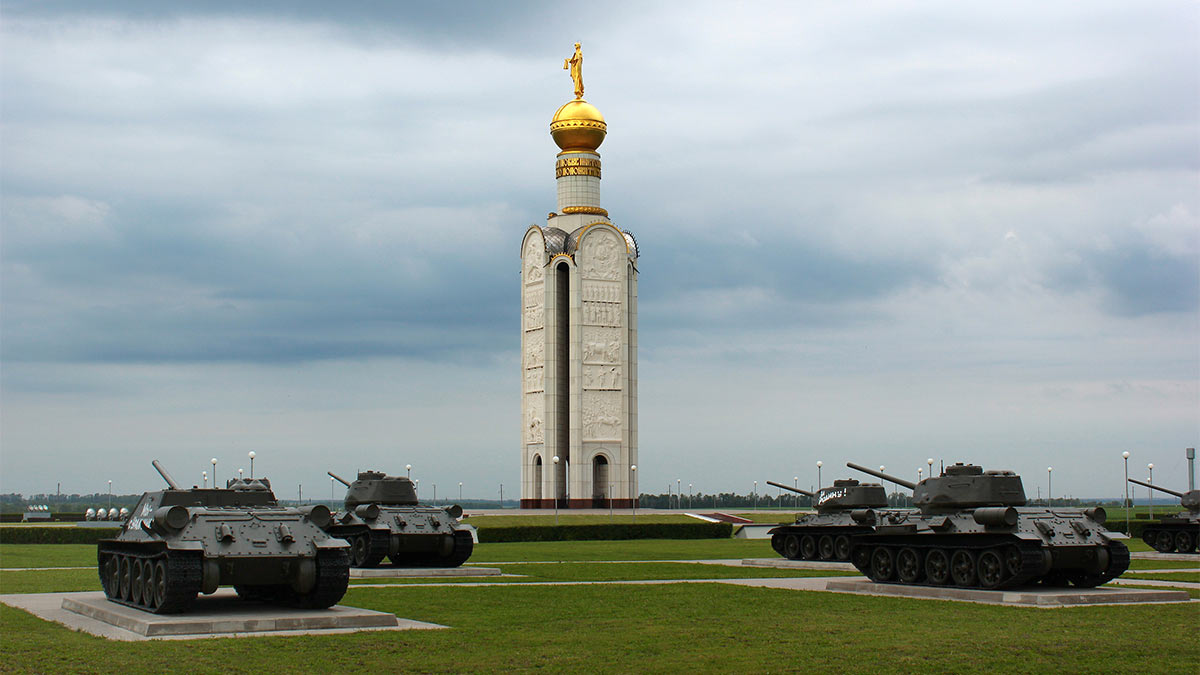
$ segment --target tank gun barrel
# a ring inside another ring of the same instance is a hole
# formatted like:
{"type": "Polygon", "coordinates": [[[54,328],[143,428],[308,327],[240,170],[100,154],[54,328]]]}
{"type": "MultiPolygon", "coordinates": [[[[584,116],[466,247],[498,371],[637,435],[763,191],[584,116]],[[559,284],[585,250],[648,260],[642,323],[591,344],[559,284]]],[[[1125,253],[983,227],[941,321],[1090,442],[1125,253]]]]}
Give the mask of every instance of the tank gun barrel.
{"type": "Polygon", "coordinates": [[[1130,477],[1127,481],[1172,495],[1181,498],[1184,496],[1182,493],[1150,484],[1130,477]]]}
{"type": "Polygon", "coordinates": [[[779,488],[810,497],[815,497],[814,493],[768,480],[766,483],[779,488]]]}
{"type": "Polygon", "coordinates": [[[179,486],[157,460],[152,460],[152,464],[171,489],[176,490],[180,489],[179,486]]]}
{"type": "Polygon", "coordinates": [[[330,471],[327,471],[327,474],[334,479],[342,483],[345,487],[350,487],[350,482],[339,476],[330,471]]]}
{"type": "Polygon", "coordinates": [[[848,467],[897,484],[912,490],[916,488],[916,484],[906,480],[850,462],[846,462],[848,467]]]}

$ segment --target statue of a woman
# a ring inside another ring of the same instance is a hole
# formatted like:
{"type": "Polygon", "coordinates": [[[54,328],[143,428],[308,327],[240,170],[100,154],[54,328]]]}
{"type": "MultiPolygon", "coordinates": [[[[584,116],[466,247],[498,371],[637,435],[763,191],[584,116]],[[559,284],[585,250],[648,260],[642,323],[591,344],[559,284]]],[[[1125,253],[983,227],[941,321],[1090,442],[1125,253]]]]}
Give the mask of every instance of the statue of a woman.
{"type": "Polygon", "coordinates": [[[580,43],[575,43],[575,51],[572,57],[564,60],[563,70],[570,70],[570,75],[574,83],[574,91],[576,99],[582,99],[584,91],[582,75],[582,64],[583,60],[580,43]]]}

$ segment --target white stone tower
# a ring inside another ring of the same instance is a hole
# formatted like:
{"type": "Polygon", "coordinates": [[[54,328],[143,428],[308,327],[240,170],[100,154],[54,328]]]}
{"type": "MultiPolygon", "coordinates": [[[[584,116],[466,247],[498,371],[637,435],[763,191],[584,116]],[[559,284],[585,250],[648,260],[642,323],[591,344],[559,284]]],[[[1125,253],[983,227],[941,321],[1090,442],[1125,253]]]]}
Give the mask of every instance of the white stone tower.
{"type": "Polygon", "coordinates": [[[637,244],[632,234],[613,225],[600,201],[601,160],[597,150],[606,136],[606,123],[598,110],[582,99],[581,54],[577,43],[575,55],[564,63],[575,82],[575,98],[558,109],[549,125],[552,137],[561,150],[556,159],[557,211],[549,214],[546,227],[532,225],[525,234],[521,249],[522,408],[521,413],[522,508],[548,508],[557,505],[568,508],[632,507],[636,498],[637,430],[637,244]]]}

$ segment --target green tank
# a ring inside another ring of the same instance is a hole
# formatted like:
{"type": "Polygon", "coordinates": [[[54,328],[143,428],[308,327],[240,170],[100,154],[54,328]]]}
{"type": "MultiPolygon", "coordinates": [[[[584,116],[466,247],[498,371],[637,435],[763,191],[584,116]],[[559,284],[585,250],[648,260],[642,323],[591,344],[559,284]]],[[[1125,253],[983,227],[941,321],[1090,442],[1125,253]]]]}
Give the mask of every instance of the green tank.
{"type": "Polygon", "coordinates": [[[848,462],[849,467],[911,489],[917,510],[890,512],[881,517],[872,532],[851,537],[851,563],[873,581],[912,585],[951,585],[968,588],[1003,589],[1038,583],[1094,587],[1117,577],[1129,567],[1128,547],[1115,539],[1122,536],[1106,530],[1104,508],[1027,507],[1021,477],[1010,471],[985,471],[979,466],[959,463],[945,468],[940,476],[927,478],[917,484],[848,462]]]}
{"type": "Polygon", "coordinates": [[[356,481],[350,482],[331,472],[326,472],[347,487],[343,510],[334,515],[326,531],[333,536],[346,539],[351,544],[351,565],[357,567],[368,568],[378,566],[386,556],[392,564],[401,567],[434,567],[449,568],[461,566],[473,553],[473,538],[469,529],[458,523],[463,511],[458,505],[439,507],[420,505],[413,481],[406,477],[389,476],[379,471],[359,471],[356,481]]]}
{"type": "Polygon", "coordinates": [[[800,515],[793,524],[781,526],[770,530],[772,548],[783,557],[794,560],[850,561],[851,536],[870,532],[880,513],[876,509],[889,506],[883,486],[873,483],[862,483],[854,479],[838,479],[829,487],[823,488],[814,493],[771,481],[767,484],[813,498],[817,513],[800,515]]]}
{"type": "Polygon", "coordinates": [[[1200,490],[1193,489],[1183,493],[1177,492],[1135,479],[1128,479],[1130,482],[1179,497],[1185,510],[1170,516],[1165,516],[1155,522],[1148,524],[1143,531],[1142,538],[1146,543],[1162,553],[1178,552],[1183,553],[1196,553],[1200,536],[1200,490]]]}
{"type": "Polygon", "coordinates": [[[349,573],[349,544],[324,532],[332,517],[324,504],[297,508],[278,505],[267,479],[229,481],[226,488],[181,489],[156,460],[153,464],[168,485],[168,489],[144,493],[116,537],[98,542],[98,570],[104,593],[110,601],[160,614],[184,612],[192,606],[199,593],[210,594],[222,585],[232,585],[242,597],[306,608],[325,608],[338,603],[347,589],[349,573]]]}

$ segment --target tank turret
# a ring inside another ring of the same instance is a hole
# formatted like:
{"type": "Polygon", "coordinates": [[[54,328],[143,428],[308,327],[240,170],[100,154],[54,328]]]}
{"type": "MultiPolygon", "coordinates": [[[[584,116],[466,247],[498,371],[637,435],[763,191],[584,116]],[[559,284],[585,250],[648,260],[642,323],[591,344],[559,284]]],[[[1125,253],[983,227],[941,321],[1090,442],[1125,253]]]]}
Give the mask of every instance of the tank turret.
{"type": "Polygon", "coordinates": [[[371,503],[381,506],[415,506],[419,502],[416,489],[412,480],[406,477],[390,476],[378,471],[363,471],[358,473],[357,479],[350,483],[330,472],[328,474],[348,487],[344,500],[345,508],[352,512],[358,505],[371,503]]]}
{"type": "Polygon", "coordinates": [[[1028,507],[1020,477],[1011,471],[985,471],[977,465],[957,463],[945,468],[940,474],[915,483],[849,462],[849,467],[913,490],[917,511],[883,513],[872,531],[854,536],[850,557],[855,567],[877,582],[928,585],[953,585],[970,588],[999,589],[1037,583],[1094,587],[1123,574],[1129,563],[1129,550],[1104,528],[1105,509],[1028,507]]]}
{"type": "MultiPolygon", "coordinates": [[[[279,506],[266,479],[230,480],[225,488],[182,489],[157,461],[152,462],[169,488],[145,493],[127,516],[117,537],[100,541],[97,548],[99,574],[104,592],[111,601],[156,613],[176,613],[190,608],[198,593],[212,594],[220,585],[233,585],[241,597],[309,608],[327,608],[341,599],[347,587],[349,570],[348,543],[324,532],[331,520],[329,509],[323,505],[296,508],[279,506]]],[[[120,518],[128,510],[109,509],[109,518],[120,518]]]]}
{"type": "Polygon", "coordinates": [[[1177,497],[1185,510],[1163,518],[1146,526],[1142,532],[1143,540],[1158,551],[1164,553],[1176,552],[1185,553],[1194,553],[1198,551],[1200,540],[1200,490],[1193,489],[1182,493],[1135,479],[1129,478],[1130,482],[1177,497]]]}

